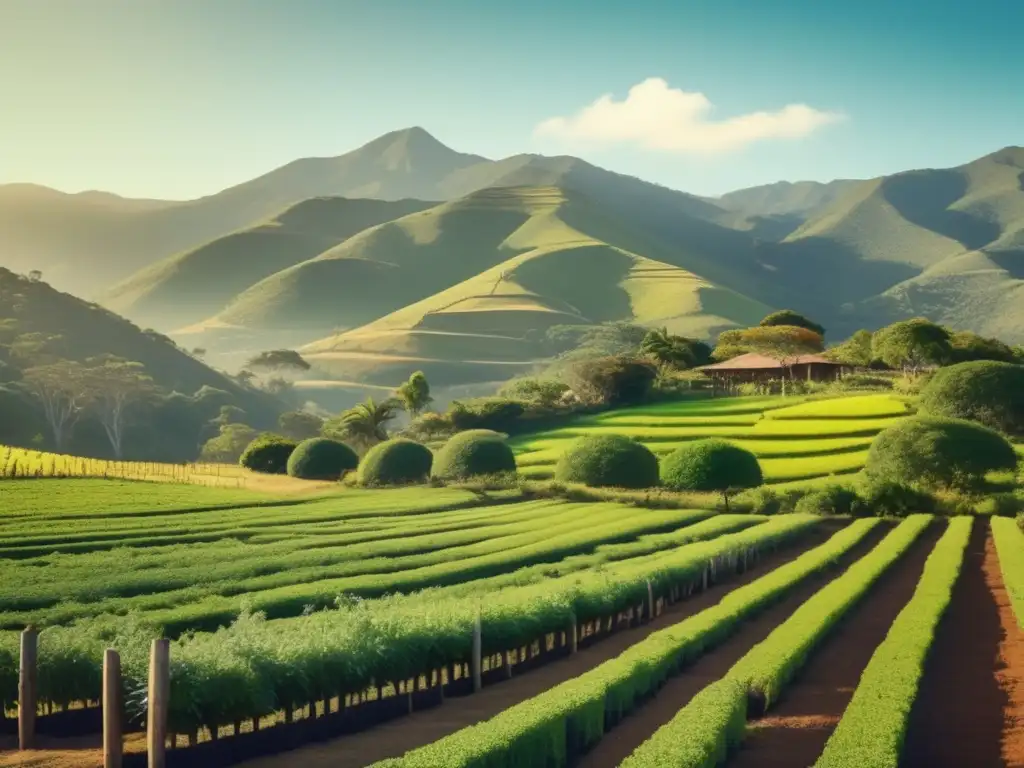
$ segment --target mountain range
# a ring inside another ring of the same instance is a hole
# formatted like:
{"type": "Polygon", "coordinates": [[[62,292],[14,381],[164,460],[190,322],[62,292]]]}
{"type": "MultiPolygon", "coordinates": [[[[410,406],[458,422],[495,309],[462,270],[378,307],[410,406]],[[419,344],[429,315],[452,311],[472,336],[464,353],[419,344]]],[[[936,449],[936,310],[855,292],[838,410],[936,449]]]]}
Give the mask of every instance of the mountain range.
{"type": "Polygon", "coordinates": [[[627,321],[703,338],[756,321],[772,309],[786,307],[807,313],[826,326],[832,339],[915,315],[1019,343],[1024,342],[1024,149],[1011,146],[956,168],[916,170],[873,179],[771,184],[706,199],[605,170],[577,158],[518,155],[496,161],[454,151],[418,127],[390,133],[338,158],[305,158],[217,194],[186,202],[126,199],[98,191],[71,195],[32,185],[0,185],[0,264],[20,273],[38,269],[52,286],[89,298],[134,321],[236,363],[244,352],[295,344],[325,377],[390,385],[417,368],[445,384],[500,380],[531,369],[546,352],[539,340],[550,326],[627,321]]]}

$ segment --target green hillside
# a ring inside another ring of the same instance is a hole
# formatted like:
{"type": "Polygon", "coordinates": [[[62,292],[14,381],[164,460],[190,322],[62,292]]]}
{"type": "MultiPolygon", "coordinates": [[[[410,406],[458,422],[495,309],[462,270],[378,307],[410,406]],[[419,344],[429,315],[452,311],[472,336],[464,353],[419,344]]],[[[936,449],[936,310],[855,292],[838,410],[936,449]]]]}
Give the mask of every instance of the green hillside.
{"type": "Polygon", "coordinates": [[[310,269],[320,279],[307,278],[306,286],[319,286],[322,311],[332,313],[323,323],[354,324],[356,296],[341,292],[348,288],[342,277],[386,257],[390,266],[378,268],[376,284],[365,270],[358,294],[386,296],[396,304],[394,311],[364,325],[303,347],[303,354],[319,367],[339,377],[383,383],[396,381],[420,368],[443,384],[502,379],[532,368],[543,354],[534,340],[550,326],[623,321],[666,327],[675,332],[707,338],[725,328],[756,322],[770,310],[767,306],[705,280],[686,268],[687,261],[701,257],[672,249],[634,231],[601,206],[580,193],[555,187],[493,188],[383,226],[346,242],[338,251],[289,270],[290,282],[265,281],[221,318],[225,322],[265,318],[270,307],[293,303],[281,316],[313,311],[314,292],[291,292],[302,283],[302,273],[310,269]]]}
{"type": "Polygon", "coordinates": [[[362,230],[434,204],[415,200],[389,201],[324,197],[310,199],[289,207],[272,218],[154,264],[111,290],[105,298],[105,305],[144,324],[167,328],[175,328],[194,323],[222,310],[235,296],[266,277],[322,253],[362,230]]]}
{"type": "Polygon", "coordinates": [[[1024,304],[1020,303],[1024,253],[1024,148],[1008,148],[954,169],[913,171],[863,182],[852,187],[776,246],[769,245],[765,256],[781,280],[805,294],[804,310],[817,313],[828,326],[845,333],[858,327],[877,327],[893,320],[918,315],[985,333],[997,333],[1009,341],[1024,341],[1024,304]]]}
{"type": "Polygon", "coordinates": [[[0,267],[0,320],[13,321],[17,333],[60,337],[58,344],[61,358],[78,361],[109,354],[143,364],[148,375],[164,389],[190,395],[205,386],[225,391],[255,413],[280,407],[280,403],[264,393],[242,388],[233,381],[177,348],[169,339],[153,332],[146,332],[108,310],[56,290],[44,282],[32,282],[0,267]]]}

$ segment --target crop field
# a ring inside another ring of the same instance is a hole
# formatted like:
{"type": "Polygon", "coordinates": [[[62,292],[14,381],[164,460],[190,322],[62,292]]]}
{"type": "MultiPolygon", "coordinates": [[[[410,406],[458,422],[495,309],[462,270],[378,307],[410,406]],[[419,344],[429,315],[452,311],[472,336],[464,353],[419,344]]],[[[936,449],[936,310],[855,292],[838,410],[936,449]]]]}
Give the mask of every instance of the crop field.
{"type": "MultiPolygon", "coordinates": [[[[1024,534],[1012,518],[911,516],[901,520],[723,514],[707,509],[650,509],[618,503],[531,497],[531,486],[488,491],[426,486],[387,490],[338,487],[319,493],[269,493],[251,488],[97,478],[0,480],[0,712],[0,766],[101,766],[99,705],[105,648],[120,652],[126,713],[133,724],[144,718],[151,640],[170,638],[169,727],[174,765],[329,766],[333,768],[678,767],[823,767],[1024,765],[1024,534]],[[20,633],[26,626],[38,629],[38,691],[42,749],[19,754],[12,719],[17,711],[20,633]]],[[[515,442],[523,470],[549,471],[566,441],[595,428],[639,435],[658,452],[709,429],[729,430],[756,453],[773,483],[813,484],[861,469],[872,434],[909,413],[904,401],[885,394],[830,400],[747,398],[664,404],[606,414],[515,442]]],[[[126,766],[143,764],[146,735],[131,729],[125,738],[126,766]]]]}
{"type": "Polygon", "coordinates": [[[684,441],[712,436],[725,438],[757,454],[769,485],[857,473],[864,465],[871,440],[881,431],[913,411],[905,401],[888,393],[805,401],[798,398],[738,398],[676,402],[616,411],[580,419],[565,427],[518,438],[513,443],[522,475],[532,479],[551,478],[558,458],[575,438],[596,433],[622,434],[640,440],[658,455],[670,452],[684,441]]]}

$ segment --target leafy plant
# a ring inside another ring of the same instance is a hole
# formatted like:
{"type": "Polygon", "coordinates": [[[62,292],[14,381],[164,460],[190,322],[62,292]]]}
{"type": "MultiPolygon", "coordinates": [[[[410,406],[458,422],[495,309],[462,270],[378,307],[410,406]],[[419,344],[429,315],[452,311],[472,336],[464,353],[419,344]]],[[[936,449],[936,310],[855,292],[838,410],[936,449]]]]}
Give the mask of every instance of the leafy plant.
{"type": "Polygon", "coordinates": [[[298,444],[294,441],[271,433],[264,433],[252,440],[242,453],[239,459],[241,466],[256,472],[272,474],[285,474],[287,470],[289,459],[298,444]]]}
{"type": "Polygon", "coordinates": [[[359,466],[358,477],[360,483],[369,486],[397,485],[422,482],[426,480],[430,473],[433,460],[433,455],[427,447],[410,440],[399,438],[380,443],[369,450],[359,466]]]}
{"type": "Polygon", "coordinates": [[[671,490],[680,491],[715,492],[721,494],[728,513],[730,497],[743,490],[763,484],[763,476],[756,455],[724,440],[706,439],[683,444],[661,460],[660,473],[662,484],[671,490]]]}
{"type": "Polygon", "coordinates": [[[659,484],[657,459],[651,451],[640,443],[625,436],[597,434],[580,438],[560,458],[555,468],[555,479],[561,482],[578,483],[598,487],[644,488],[654,487],[659,484]]]}
{"type": "Polygon", "coordinates": [[[450,438],[434,457],[432,473],[434,477],[450,480],[461,480],[481,476],[516,473],[516,462],[514,454],[501,434],[484,430],[474,430],[460,433],[450,438]]]}
{"type": "Polygon", "coordinates": [[[310,438],[299,443],[291,454],[287,463],[287,472],[289,476],[311,480],[337,480],[346,472],[357,468],[359,460],[355,451],[343,443],[327,438],[310,438]]]}

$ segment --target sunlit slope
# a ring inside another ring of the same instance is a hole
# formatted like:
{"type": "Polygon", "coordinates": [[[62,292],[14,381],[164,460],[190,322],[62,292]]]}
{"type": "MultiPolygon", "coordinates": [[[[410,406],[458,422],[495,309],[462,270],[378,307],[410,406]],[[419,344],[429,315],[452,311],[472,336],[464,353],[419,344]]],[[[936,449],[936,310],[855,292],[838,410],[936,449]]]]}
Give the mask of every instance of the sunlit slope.
{"type": "Polygon", "coordinates": [[[913,171],[863,182],[849,189],[783,241],[767,249],[765,257],[778,278],[807,295],[808,306],[826,318],[843,304],[835,329],[844,333],[858,326],[876,327],[892,320],[919,315],[980,332],[998,334],[1017,341],[1024,333],[1021,282],[1024,270],[1024,149],[1011,147],[953,169],[913,171]]]}
{"type": "Polygon", "coordinates": [[[238,294],[268,276],[326,251],[366,228],[430,207],[435,204],[416,200],[389,201],[320,196],[289,207],[274,217],[157,263],[117,286],[106,296],[105,305],[146,325],[176,327],[192,324],[220,311],[238,294]]]}
{"type": "Polygon", "coordinates": [[[629,321],[703,337],[720,329],[758,321],[769,309],[764,305],[717,286],[679,266],[653,257],[682,258],[620,224],[613,245],[590,234],[589,229],[608,229],[609,219],[601,208],[579,194],[548,187],[492,189],[384,227],[413,223],[421,236],[428,226],[439,236],[450,237],[464,258],[430,269],[442,249],[427,238],[428,251],[418,254],[427,264],[417,263],[409,256],[391,268],[414,278],[395,278],[403,290],[414,291],[444,268],[449,276],[471,264],[485,268],[452,285],[357,328],[306,346],[302,353],[332,374],[348,377],[395,380],[409,370],[454,366],[460,373],[441,376],[445,383],[507,377],[516,372],[499,366],[530,367],[538,356],[536,340],[552,325],[629,321]],[[465,215],[466,205],[478,213],[475,238],[456,239],[458,216],[465,215]],[[482,240],[486,251],[471,247],[482,240]]]}

